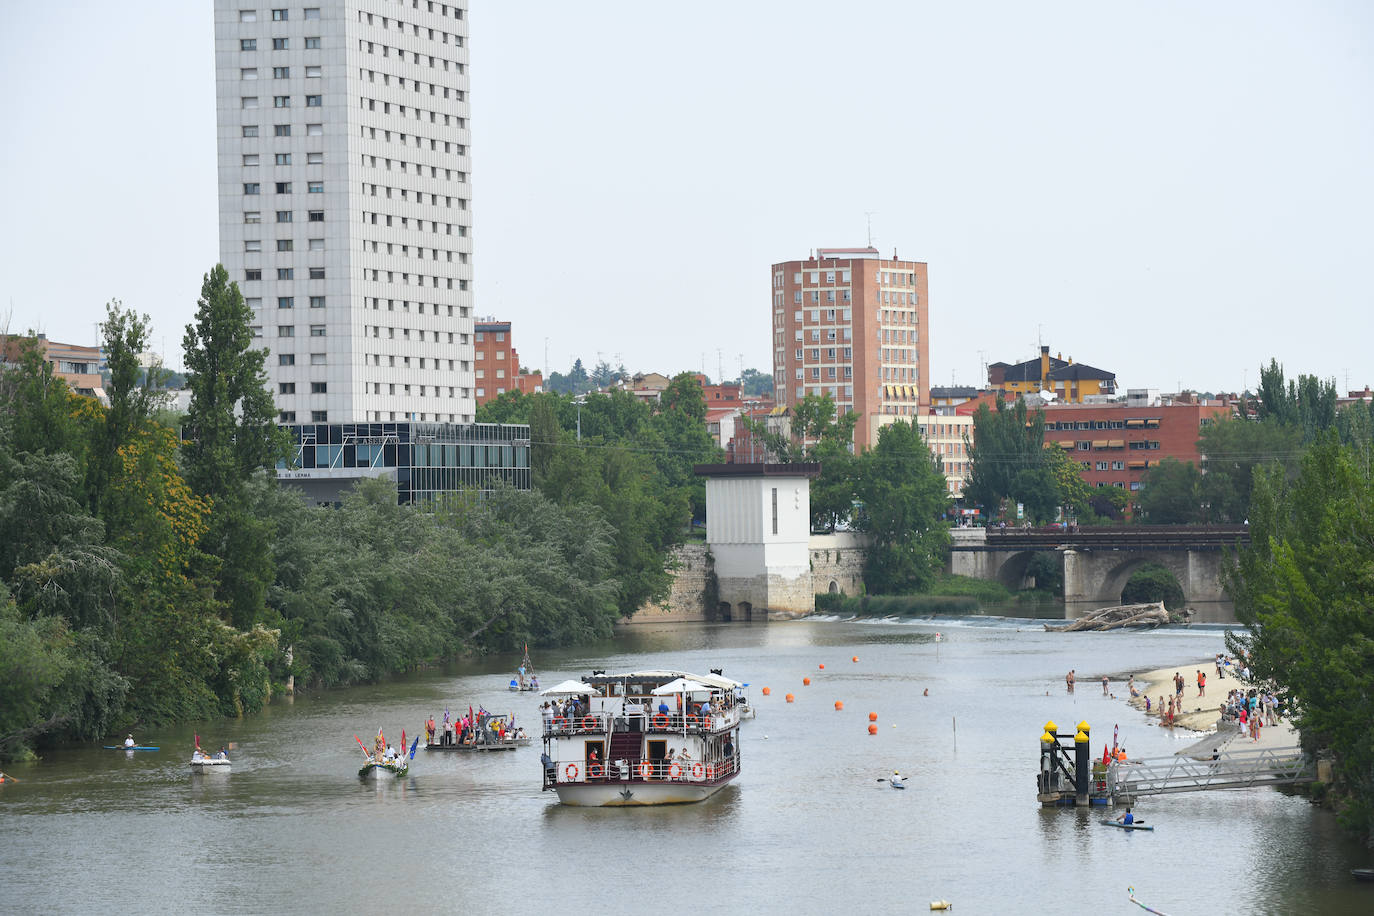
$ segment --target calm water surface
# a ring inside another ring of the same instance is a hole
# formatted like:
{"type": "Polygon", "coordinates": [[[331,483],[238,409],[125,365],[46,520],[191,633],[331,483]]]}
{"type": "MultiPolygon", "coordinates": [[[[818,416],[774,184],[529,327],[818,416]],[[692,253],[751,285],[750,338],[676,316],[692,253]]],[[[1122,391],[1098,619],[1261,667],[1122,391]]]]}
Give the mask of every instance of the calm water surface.
{"type": "Polygon", "coordinates": [[[738,913],[927,912],[930,900],[950,899],[959,913],[1137,913],[1125,890],[1168,915],[1229,913],[1374,913],[1374,888],[1350,881],[1348,871],[1371,857],[1303,798],[1263,789],[1148,798],[1137,809],[1159,826],[1153,834],[1099,827],[1096,812],[1041,809],[1034,798],[1039,735],[1044,721],[1091,723],[1096,751],[1118,723],[1132,756],[1168,755],[1189,741],[1152,727],[1119,699],[1104,698],[1093,679],[1206,658],[1223,647],[1220,629],[1103,634],[1046,634],[1037,623],[971,619],[960,622],[853,622],[818,620],[747,625],[648,625],[627,629],[615,643],[535,655],[545,684],[600,668],[672,667],[701,672],[713,667],[750,684],[760,715],[743,728],[741,778],[704,804],[641,810],[564,808],[539,790],[539,746],[481,756],[418,753],[409,778],[376,785],[359,783],[356,735],[417,733],[425,717],[481,703],[537,723],[537,698],[505,690],[514,658],[501,658],[379,686],[280,701],[258,717],[136,736],[164,748],[154,755],[71,748],[15,772],[24,781],[0,787],[0,881],[7,907],[34,912],[434,912],[663,914],[738,913]],[[193,776],[185,766],[194,730],[211,743],[237,742],[233,773],[193,776]],[[904,793],[878,782],[895,768],[914,777],[904,793]],[[1079,672],[1080,691],[1066,696],[1062,678],[1070,666],[1079,672]],[[877,737],[866,734],[869,711],[879,715],[877,737]]]}

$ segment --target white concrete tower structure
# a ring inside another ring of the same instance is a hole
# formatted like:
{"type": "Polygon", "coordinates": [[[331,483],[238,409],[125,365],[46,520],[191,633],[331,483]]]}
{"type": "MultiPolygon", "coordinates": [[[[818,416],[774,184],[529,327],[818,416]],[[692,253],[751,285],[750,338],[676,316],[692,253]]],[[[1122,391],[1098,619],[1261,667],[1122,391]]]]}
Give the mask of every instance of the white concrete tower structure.
{"type": "Polygon", "coordinates": [[[794,617],[814,612],[815,603],[809,547],[810,535],[809,484],[821,471],[817,463],[792,464],[726,464],[693,466],[695,474],[706,478],[707,539],[712,556],[721,605],[729,605],[728,618],[739,620],[794,617]]]}
{"type": "Polygon", "coordinates": [[[255,330],[271,353],[267,367],[282,424],[412,421],[464,424],[474,421],[472,250],[466,0],[304,0],[303,5],[255,6],[256,0],[214,0],[215,24],[221,261],[253,309],[255,330]]]}

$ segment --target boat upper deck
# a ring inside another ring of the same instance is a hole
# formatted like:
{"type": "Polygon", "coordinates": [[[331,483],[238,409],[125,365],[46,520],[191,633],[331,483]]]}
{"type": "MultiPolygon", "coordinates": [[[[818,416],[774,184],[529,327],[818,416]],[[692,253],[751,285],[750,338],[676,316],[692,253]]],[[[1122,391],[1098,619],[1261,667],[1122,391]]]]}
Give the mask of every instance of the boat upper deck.
{"type": "Polygon", "coordinates": [[[559,699],[542,709],[545,737],[559,737],[627,730],[646,733],[705,735],[729,730],[739,724],[744,684],[714,673],[704,676],[677,671],[657,670],[609,675],[598,671],[579,682],[566,682],[544,692],[559,699]]]}

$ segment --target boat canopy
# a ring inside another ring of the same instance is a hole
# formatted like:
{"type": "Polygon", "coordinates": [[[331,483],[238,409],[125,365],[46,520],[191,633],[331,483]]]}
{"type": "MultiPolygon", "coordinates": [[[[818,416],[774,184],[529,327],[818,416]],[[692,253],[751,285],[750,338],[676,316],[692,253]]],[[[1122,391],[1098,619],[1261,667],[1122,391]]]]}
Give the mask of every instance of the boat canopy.
{"type": "Polygon", "coordinates": [[[545,690],[541,691],[540,695],[548,696],[553,695],[559,696],[568,695],[574,696],[581,695],[599,695],[601,688],[573,680],[568,680],[545,690]]]}
{"type": "Polygon", "coordinates": [[[689,694],[701,692],[709,692],[712,688],[696,681],[680,677],[668,683],[655,688],[651,691],[651,695],[660,696],[682,694],[689,694]]]}
{"type": "MultiPolygon", "coordinates": [[[[687,679],[702,685],[699,689],[731,690],[745,686],[743,683],[715,674],[702,675],[673,670],[646,670],[604,675],[592,675],[587,678],[588,682],[602,684],[626,682],[658,682],[665,685],[675,679],[687,679]]],[[[674,689],[668,693],[679,693],[680,689],[674,689]]]]}

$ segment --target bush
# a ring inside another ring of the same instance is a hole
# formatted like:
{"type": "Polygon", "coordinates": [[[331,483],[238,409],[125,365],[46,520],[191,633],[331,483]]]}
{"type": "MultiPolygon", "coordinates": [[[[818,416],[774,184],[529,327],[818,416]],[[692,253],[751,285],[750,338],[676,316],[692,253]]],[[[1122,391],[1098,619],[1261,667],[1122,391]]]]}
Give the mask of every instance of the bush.
{"type": "Polygon", "coordinates": [[[968,596],[976,599],[981,603],[1005,603],[1014,599],[1013,593],[999,582],[949,574],[940,573],[928,594],[934,596],[968,596]]]}
{"type": "Polygon", "coordinates": [[[979,609],[978,599],[966,596],[924,595],[908,595],[864,596],[852,597],[840,595],[840,602],[826,602],[839,607],[827,607],[828,610],[859,616],[921,616],[942,613],[973,613],[979,609]]]}
{"type": "Polygon", "coordinates": [[[825,592],[825,593],[815,593],[815,611],[834,612],[841,611],[847,596],[841,593],[836,593],[825,592]]]}
{"type": "Polygon", "coordinates": [[[1159,564],[1149,564],[1142,567],[1131,576],[1122,592],[1121,599],[1124,604],[1141,603],[1163,601],[1166,608],[1171,610],[1181,608],[1185,602],[1183,590],[1169,570],[1159,564]]]}

